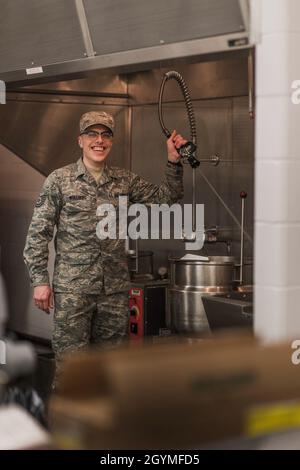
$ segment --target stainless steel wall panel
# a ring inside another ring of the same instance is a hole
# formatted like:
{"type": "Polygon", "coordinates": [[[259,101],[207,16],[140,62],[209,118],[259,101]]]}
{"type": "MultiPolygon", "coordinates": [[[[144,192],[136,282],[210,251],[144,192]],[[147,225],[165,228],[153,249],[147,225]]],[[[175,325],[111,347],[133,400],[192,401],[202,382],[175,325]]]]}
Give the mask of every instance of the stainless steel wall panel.
{"type": "Polygon", "coordinates": [[[102,93],[110,93],[113,95],[117,93],[122,94],[127,94],[127,77],[116,74],[109,74],[102,71],[93,72],[91,72],[88,77],[84,78],[42,84],[24,87],[25,90],[43,89],[47,90],[60,91],[64,90],[77,92],[102,93]]]}
{"type": "Polygon", "coordinates": [[[68,61],[84,57],[85,50],[74,1],[70,0],[15,0],[11,1],[0,0],[0,72],[5,72],[68,61]]]}
{"type": "Polygon", "coordinates": [[[235,32],[245,30],[238,0],[154,0],[150,1],[132,0],[112,0],[102,0],[101,2],[93,0],[84,0],[85,9],[93,44],[98,55],[149,47],[161,44],[171,44],[193,39],[203,38],[235,32]]]}
{"type": "MultiPolygon", "coordinates": [[[[156,103],[158,99],[158,94],[163,74],[168,71],[174,69],[183,75],[188,87],[193,100],[212,98],[211,99],[246,95],[248,91],[247,84],[247,60],[248,54],[240,52],[230,56],[224,55],[222,59],[199,63],[189,64],[172,63],[168,68],[164,67],[128,75],[128,89],[134,104],[156,103]]],[[[177,83],[174,81],[169,81],[165,89],[164,96],[164,102],[182,100],[182,95],[177,83]]]]}
{"type": "Polygon", "coordinates": [[[115,117],[117,124],[114,141],[114,146],[110,159],[111,163],[128,168],[130,164],[128,150],[128,134],[126,130],[126,122],[129,111],[127,107],[99,105],[88,106],[83,104],[45,103],[31,102],[16,102],[7,102],[6,107],[0,107],[0,142],[32,166],[37,169],[45,175],[57,168],[77,160],[81,153],[77,143],[79,119],[82,114],[87,111],[100,109],[109,112],[115,117]]]}
{"type": "MultiPolygon", "coordinates": [[[[157,113],[157,105],[148,105],[144,106],[138,106],[133,108],[133,139],[132,143],[133,169],[145,176],[147,175],[153,177],[157,182],[161,175],[160,171],[166,161],[165,136],[162,133],[158,120],[157,113]],[[158,167],[153,165],[153,159],[157,162],[158,167]],[[142,152],[138,151],[143,148],[142,152]]],[[[193,103],[197,126],[198,144],[198,158],[205,157],[216,153],[222,156],[226,159],[232,159],[232,117],[231,100],[223,99],[212,101],[194,101],[193,103]]],[[[184,103],[167,104],[163,106],[165,124],[171,129],[176,128],[176,130],[184,135],[189,135],[189,128],[184,103]]],[[[219,174],[219,167],[215,167],[208,164],[204,164],[200,166],[203,171],[212,172],[213,175],[219,174]]],[[[219,177],[220,185],[223,181],[223,178],[219,177]]],[[[189,170],[189,165],[185,167],[189,170]]],[[[189,193],[187,196],[190,201],[189,193]]]]}
{"type": "Polygon", "coordinates": [[[234,129],[233,138],[233,159],[239,161],[241,160],[245,162],[253,162],[253,153],[254,131],[254,120],[250,118],[249,109],[249,104],[248,95],[243,97],[239,97],[233,98],[233,125],[234,129]]]}
{"type": "MultiPolygon", "coordinates": [[[[0,215],[1,227],[0,236],[1,258],[1,268],[7,289],[9,314],[8,323],[9,328],[21,333],[50,339],[52,327],[52,315],[46,315],[35,307],[32,297],[32,291],[26,267],[23,261],[23,251],[28,228],[32,215],[34,205],[44,181],[44,177],[6,149],[0,145],[0,215]]],[[[53,242],[50,247],[52,260],[53,258],[53,242]]]]}
{"type": "MultiPolygon", "coordinates": [[[[232,177],[235,184],[235,190],[237,193],[242,190],[247,192],[247,197],[245,201],[245,226],[247,231],[253,238],[254,226],[254,138],[254,120],[250,118],[249,111],[249,105],[248,96],[233,99],[233,133],[232,137],[233,145],[233,158],[235,163],[232,169],[232,177]]],[[[251,256],[253,248],[246,238],[245,243],[245,252],[246,256],[251,256]]],[[[241,214],[241,201],[234,200],[236,214],[241,214]]]]}

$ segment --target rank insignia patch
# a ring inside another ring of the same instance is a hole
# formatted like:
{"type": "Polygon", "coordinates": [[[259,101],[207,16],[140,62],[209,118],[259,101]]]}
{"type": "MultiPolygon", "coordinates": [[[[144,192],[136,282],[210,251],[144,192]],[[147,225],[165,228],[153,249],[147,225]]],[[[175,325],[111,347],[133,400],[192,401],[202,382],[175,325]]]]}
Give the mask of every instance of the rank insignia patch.
{"type": "Polygon", "coordinates": [[[39,208],[40,207],[44,204],[46,199],[46,195],[42,194],[44,195],[40,195],[36,202],[35,207],[39,208]]]}

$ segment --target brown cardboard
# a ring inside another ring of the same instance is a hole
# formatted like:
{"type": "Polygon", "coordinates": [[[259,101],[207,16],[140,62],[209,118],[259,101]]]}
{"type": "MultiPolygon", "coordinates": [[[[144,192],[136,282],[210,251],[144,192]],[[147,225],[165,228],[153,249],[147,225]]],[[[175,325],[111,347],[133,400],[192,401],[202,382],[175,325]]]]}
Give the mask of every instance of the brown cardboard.
{"type": "Polygon", "coordinates": [[[268,347],[260,345],[248,336],[241,336],[237,338],[221,338],[198,342],[155,345],[81,354],[68,359],[62,379],[60,394],[53,398],[50,408],[54,431],[66,434],[72,430],[72,426],[77,427],[80,437],[77,444],[80,448],[100,448],[104,449],[123,448],[190,448],[214,440],[245,434],[248,411],[259,404],[300,398],[300,371],[291,361],[291,344],[282,344],[268,347]]]}

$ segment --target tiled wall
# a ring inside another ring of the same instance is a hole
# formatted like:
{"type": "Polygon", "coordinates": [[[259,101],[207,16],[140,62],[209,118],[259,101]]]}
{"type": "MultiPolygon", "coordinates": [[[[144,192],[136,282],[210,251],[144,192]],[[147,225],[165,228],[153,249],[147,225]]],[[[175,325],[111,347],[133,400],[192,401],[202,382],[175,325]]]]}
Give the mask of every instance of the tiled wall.
{"type": "Polygon", "coordinates": [[[256,56],[257,117],[256,121],[255,216],[255,324],[256,332],[266,340],[275,340],[288,337],[295,338],[300,337],[300,159],[300,105],[292,104],[291,98],[292,90],[291,85],[294,80],[300,79],[300,25],[299,21],[300,9],[300,2],[295,0],[259,0],[253,2],[253,6],[260,9],[261,17],[261,34],[256,56]]]}

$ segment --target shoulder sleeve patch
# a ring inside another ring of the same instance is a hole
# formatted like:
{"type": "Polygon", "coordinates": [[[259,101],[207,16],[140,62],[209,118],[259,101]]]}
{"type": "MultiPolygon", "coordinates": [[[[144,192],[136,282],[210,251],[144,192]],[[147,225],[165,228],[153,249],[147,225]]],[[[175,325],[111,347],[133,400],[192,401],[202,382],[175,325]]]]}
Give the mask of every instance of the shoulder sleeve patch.
{"type": "Polygon", "coordinates": [[[40,207],[45,203],[46,199],[46,195],[45,194],[41,194],[43,195],[40,195],[36,202],[35,207],[39,208],[40,207]]]}

